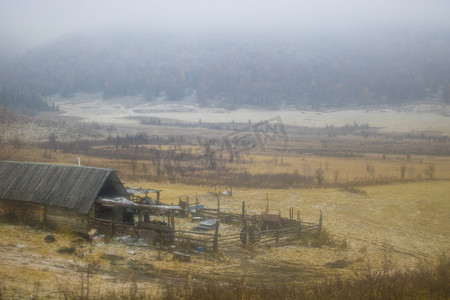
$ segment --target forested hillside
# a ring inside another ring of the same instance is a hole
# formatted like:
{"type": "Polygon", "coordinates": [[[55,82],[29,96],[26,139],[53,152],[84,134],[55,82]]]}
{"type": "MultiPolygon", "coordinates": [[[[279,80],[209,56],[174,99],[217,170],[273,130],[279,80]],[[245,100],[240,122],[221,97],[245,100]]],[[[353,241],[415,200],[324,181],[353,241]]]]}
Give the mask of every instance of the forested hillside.
{"type": "Polygon", "coordinates": [[[196,37],[158,34],[84,35],[66,37],[52,42],[19,56],[1,65],[0,83],[1,103],[13,106],[15,102],[25,106],[45,106],[40,97],[57,93],[67,98],[77,92],[102,92],[105,99],[123,95],[143,95],[148,102],[162,96],[169,101],[178,101],[190,95],[202,105],[217,104],[227,108],[249,106],[275,108],[284,105],[318,108],[326,106],[336,108],[377,104],[401,104],[433,97],[450,103],[450,35],[443,33],[397,33],[383,33],[354,36],[250,36],[204,35],[196,37]]]}
{"type": "Polygon", "coordinates": [[[28,88],[22,84],[18,83],[11,84],[8,80],[0,84],[0,109],[8,109],[25,114],[32,115],[39,111],[55,111],[60,109],[54,104],[50,104],[42,98],[39,92],[33,92],[28,88]]]}

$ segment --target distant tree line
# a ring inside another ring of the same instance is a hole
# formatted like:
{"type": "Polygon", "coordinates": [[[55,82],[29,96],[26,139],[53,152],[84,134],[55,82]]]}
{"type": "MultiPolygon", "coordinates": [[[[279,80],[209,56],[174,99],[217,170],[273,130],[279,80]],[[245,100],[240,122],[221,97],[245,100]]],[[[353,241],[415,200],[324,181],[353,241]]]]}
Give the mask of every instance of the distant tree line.
{"type": "Polygon", "coordinates": [[[161,96],[172,102],[191,96],[203,105],[217,104],[229,108],[248,106],[276,108],[282,105],[318,107],[343,107],[382,104],[396,105],[433,97],[450,103],[450,35],[446,33],[405,33],[404,34],[378,35],[356,38],[342,37],[272,38],[260,36],[245,37],[211,36],[197,38],[157,35],[135,35],[108,37],[96,36],[78,36],[61,39],[24,54],[0,66],[0,86],[3,90],[2,101],[16,102],[28,107],[35,106],[41,109],[47,104],[35,97],[57,94],[68,98],[76,92],[102,92],[105,99],[126,95],[143,95],[149,102],[161,96]]]}
{"type": "Polygon", "coordinates": [[[30,91],[30,89],[23,87],[5,87],[3,86],[0,90],[0,105],[9,110],[16,111],[27,114],[32,115],[38,111],[56,111],[60,108],[54,104],[51,105],[41,97],[39,93],[30,91]]]}

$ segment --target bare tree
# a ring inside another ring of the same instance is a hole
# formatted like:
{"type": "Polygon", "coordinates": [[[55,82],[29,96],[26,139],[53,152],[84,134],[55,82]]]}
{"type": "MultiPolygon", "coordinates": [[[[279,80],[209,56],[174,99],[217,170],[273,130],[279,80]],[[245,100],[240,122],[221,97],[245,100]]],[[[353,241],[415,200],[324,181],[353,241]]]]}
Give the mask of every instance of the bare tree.
{"type": "Polygon", "coordinates": [[[432,164],[428,164],[430,165],[427,165],[424,171],[424,173],[429,179],[433,179],[435,171],[435,166],[432,164]]]}
{"type": "Polygon", "coordinates": [[[48,138],[49,143],[52,144],[56,142],[56,139],[57,137],[55,133],[51,133],[48,138]]]}
{"type": "Polygon", "coordinates": [[[24,143],[20,138],[16,136],[16,137],[13,138],[10,142],[14,149],[21,149],[23,147],[24,143]]]}
{"type": "Polygon", "coordinates": [[[366,166],[366,170],[373,178],[375,171],[375,167],[373,165],[367,164],[366,166]]]}
{"type": "Polygon", "coordinates": [[[51,133],[48,138],[48,142],[50,147],[56,152],[57,148],[56,138],[57,138],[56,134],[55,133],[51,133]]]}
{"type": "Polygon", "coordinates": [[[338,182],[339,174],[339,170],[335,170],[334,173],[334,183],[336,184],[338,182]]]}
{"type": "Polygon", "coordinates": [[[408,168],[404,165],[402,165],[400,169],[401,175],[401,179],[404,179],[405,177],[405,173],[407,169],[408,168]]]}
{"type": "Polygon", "coordinates": [[[410,178],[413,178],[414,176],[414,171],[415,171],[413,166],[412,166],[408,168],[408,173],[410,178]]]}
{"type": "Polygon", "coordinates": [[[322,185],[322,184],[324,180],[325,171],[321,168],[319,168],[315,170],[314,175],[316,179],[318,185],[322,185]]]}
{"type": "Polygon", "coordinates": [[[74,265],[77,272],[79,273],[81,281],[80,288],[80,292],[79,299],[89,299],[89,295],[91,290],[92,284],[92,280],[94,275],[98,270],[100,266],[100,262],[97,256],[93,252],[92,248],[75,254],[74,261],[74,265]]]}
{"type": "Polygon", "coordinates": [[[133,175],[136,175],[136,170],[138,165],[135,159],[130,161],[130,166],[133,172],[133,175]]]}

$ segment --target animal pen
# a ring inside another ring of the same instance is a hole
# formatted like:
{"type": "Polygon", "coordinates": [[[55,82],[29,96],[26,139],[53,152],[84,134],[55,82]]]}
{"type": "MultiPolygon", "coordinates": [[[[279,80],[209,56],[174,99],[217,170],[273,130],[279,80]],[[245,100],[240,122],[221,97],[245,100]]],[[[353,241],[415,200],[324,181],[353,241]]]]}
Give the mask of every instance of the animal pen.
{"type": "MultiPolygon", "coordinates": [[[[244,201],[242,204],[242,213],[239,214],[221,211],[219,204],[217,209],[211,209],[202,207],[193,212],[193,216],[208,219],[217,218],[216,232],[213,234],[208,234],[208,238],[202,240],[212,251],[217,250],[220,245],[221,248],[238,247],[236,246],[244,247],[248,245],[263,245],[280,246],[289,244],[305,235],[316,233],[320,233],[322,226],[322,213],[320,213],[319,223],[306,222],[301,220],[299,210],[296,215],[298,217],[294,220],[294,208],[289,208],[289,218],[284,218],[280,214],[270,214],[267,210],[263,213],[259,215],[254,214],[252,215],[247,214],[244,201]],[[231,224],[235,225],[239,229],[236,233],[224,234],[218,234],[219,223],[231,224]]],[[[197,245],[192,243],[194,247],[197,245]]],[[[185,239],[190,239],[186,236],[185,239]]]]}

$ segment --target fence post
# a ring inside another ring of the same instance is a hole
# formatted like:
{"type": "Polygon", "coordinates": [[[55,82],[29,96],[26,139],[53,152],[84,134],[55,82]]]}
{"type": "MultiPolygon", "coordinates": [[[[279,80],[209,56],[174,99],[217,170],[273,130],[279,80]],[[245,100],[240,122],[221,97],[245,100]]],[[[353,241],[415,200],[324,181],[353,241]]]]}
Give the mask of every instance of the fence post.
{"type": "Polygon", "coordinates": [[[218,236],[219,232],[220,216],[220,198],[218,194],[217,197],[217,219],[215,233],[214,237],[213,252],[215,252],[215,254],[218,250],[218,236]]]}
{"type": "Polygon", "coordinates": [[[186,199],[186,206],[185,213],[186,211],[186,216],[189,216],[189,204],[190,206],[189,200],[189,196],[187,196],[186,199]]]}
{"type": "Polygon", "coordinates": [[[213,252],[217,253],[218,251],[218,240],[219,228],[220,220],[218,219],[216,223],[216,228],[214,237],[213,252]]]}
{"type": "Polygon", "coordinates": [[[162,231],[160,231],[159,234],[159,245],[158,249],[159,247],[158,256],[158,260],[161,260],[161,256],[162,244],[162,231]]]}
{"type": "Polygon", "coordinates": [[[175,213],[173,210],[170,215],[171,219],[171,224],[172,222],[171,227],[173,229],[175,229],[175,213]]]}
{"type": "Polygon", "coordinates": [[[217,219],[220,219],[220,198],[218,194],[217,197],[217,219]]]}
{"type": "Polygon", "coordinates": [[[139,231],[141,229],[142,217],[142,210],[140,206],[138,209],[138,227],[139,231]]]}
{"type": "Polygon", "coordinates": [[[253,215],[252,218],[251,232],[249,238],[250,243],[251,245],[255,245],[256,243],[255,239],[256,231],[256,215],[253,215]]]}
{"type": "Polygon", "coordinates": [[[245,214],[245,201],[243,201],[242,204],[242,212],[243,230],[243,246],[245,247],[247,243],[247,230],[245,214]]]}
{"type": "Polygon", "coordinates": [[[113,208],[112,221],[112,226],[111,231],[112,229],[111,233],[113,237],[115,233],[115,222],[117,211],[117,207],[115,207],[113,208]]]}
{"type": "Polygon", "coordinates": [[[319,235],[321,234],[322,226],[323,217],[322,210],[320,212],[319,227],[319,235]]]}
{"type": "Polygon", "coordinates": [[[278,246],[279,242],[279,237],[280,233],[278,228],[276,231],[276,243],[278,246]]]}

